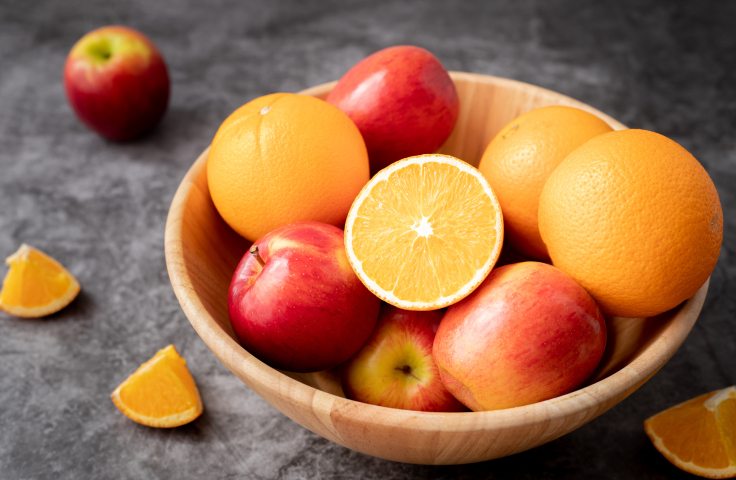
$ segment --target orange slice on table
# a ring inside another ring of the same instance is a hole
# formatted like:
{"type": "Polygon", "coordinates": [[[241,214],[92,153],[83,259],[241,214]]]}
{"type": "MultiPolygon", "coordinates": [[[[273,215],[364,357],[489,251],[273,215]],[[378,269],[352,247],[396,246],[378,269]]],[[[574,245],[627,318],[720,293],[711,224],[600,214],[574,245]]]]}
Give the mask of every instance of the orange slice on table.
{"type": "Polygon", "coordinates": [[[10,268],[3,282],[3,286],[0,295],[0,309],[10,314],[18,317],[37,318],[57,312],[69,304],[76,297],[80,290],[79,284],[75,277],[58,262],[44,253],[23,243],[18,250],[6,259],[6,263],[10,268]]]}
{"type": "Polygon", "coordinates": [[[181,426],[194,420],[203,412],[203,406],[198,389],[184,361],[172,344],[156,353],[152,358],[143,364],[114,391],[111,396],[114,403],[127,417],[136,422],[147,426],[165,428],[181,426]]]}
{"type": "Polygon", "coordinates": [[[451,305],[471,293],[486,277],[498,259],[503,241],[503,219],[497,198],[482,174],[472,166],[451,156],[432,154],[412,157],[396,162],[376,174],[364,187],[352,205],[345,225],[345,241],[348,258],[359,279],[379,298],[397,307],[410,310],[431,310],[451,305]]]}
{"type": "Polygon", "coordinates": [[[644,421],[645,430],[657,450],[676,466],[686,472],[708,478],[736,478],[736,385],[725,389],[702,395],[666,410],[644,421]]]}

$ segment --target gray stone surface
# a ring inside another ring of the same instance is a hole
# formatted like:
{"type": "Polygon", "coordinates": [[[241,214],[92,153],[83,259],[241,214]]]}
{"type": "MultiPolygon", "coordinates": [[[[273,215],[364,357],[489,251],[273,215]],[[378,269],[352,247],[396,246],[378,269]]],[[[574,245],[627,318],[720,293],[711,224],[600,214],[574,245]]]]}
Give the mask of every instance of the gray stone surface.
{"type": "Polygon", "coordinates": [[[5,257],[24,241],[47,252],[67,266],[81,282],[83,292],[67,309],[42,320],[21,320],[0,313],[0,479],[215,478],[272,479],[397,478],[689,478],[656,453],[643,432],[642,421],[653,413],[696,395],[736,383],[736,139],[736,38],[733,34],[736,2],[615,2],[555,1],[451,2],[439,0],[398,2],[310,1],[64,1],[0,1],[0,256],[5,257]],[[452,467],[412,466],[372,458],[330,443],[289,420],[242,384],[204,345],[183,315],[168,281],[163,250],[165,218],[176,187],[193,160],[208,145],[221,121],[238,106],[262,94],[300,89],[338,78],[352,65],[375,50],[397,44],[416,44],[435,53],[448,69],[497,75],[536,84],[587,102],[632,127],[654,130],[680,142],[702,162],[716,183],[725,214],[724,243],[702,316],[680,350],[652,380],[614,409],[571,434],[534,450],[487,463],[452,467]],[[123,24],[142,30],[158,44],[168,63],[173,84],[171,106],[162,124],[147,137],[130,144],[109,143],[82,127],[65,101],[61,77],[67,50],[87,31],[106,24],[123,24]],[[159,348],[173,342],[186,359],[202,393],[206,412],[192,424],[171,430],[157,430],[135,424],[120,414],[109,399],[110,391],[159,348]]]}

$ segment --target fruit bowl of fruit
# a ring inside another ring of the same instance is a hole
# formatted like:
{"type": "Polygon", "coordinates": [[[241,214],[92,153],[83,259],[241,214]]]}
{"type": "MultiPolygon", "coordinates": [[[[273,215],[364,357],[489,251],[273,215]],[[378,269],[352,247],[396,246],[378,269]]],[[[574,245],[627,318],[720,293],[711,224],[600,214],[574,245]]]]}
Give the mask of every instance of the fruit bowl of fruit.
{"type": "MultiPolygon", "coordinates": [[[[167,265],[173,288],[184,312],[199,335],[220,360],[250,388],[283,413],[306,428],[336,443],[363,453],[390,460],[421,464],[458,464],[482,461],[514,454],[551,441],[587,423],[620,402],[642,385],[670,359],[692,329],[705,300],[709,279],[690,298],[665,312],[649,318],[605,317],[605,350],[592,375],[577,389],[564,395],[522,406],[488,411],[462,411],[428,412],[383,407],[346,398],[337,369],[311,373],[296,373],[269,366],[243,347],[231,321],[228,300],[234,273],[253,243],[237,233],[222,217],[212,198],[208,181],[208,148],[196,160],[179,186],[170,209],[166,229],[165,249],[167,265]]],[[[450,72],[459,100],[459,115],[454,130],[439,151],[478,166],[489,142],[514,118],[535,108],[554,105],[572,106],[593,114],[616,130],[625,130],[625,126],[601,112],[563,95],[531,85],[502,78],[459,72],[450,72]]],[[[335,86],[335,81],[299,93],[324,100],[335,86]]],[[[259,107],[262,116],[269,108],[259,107]]]]}

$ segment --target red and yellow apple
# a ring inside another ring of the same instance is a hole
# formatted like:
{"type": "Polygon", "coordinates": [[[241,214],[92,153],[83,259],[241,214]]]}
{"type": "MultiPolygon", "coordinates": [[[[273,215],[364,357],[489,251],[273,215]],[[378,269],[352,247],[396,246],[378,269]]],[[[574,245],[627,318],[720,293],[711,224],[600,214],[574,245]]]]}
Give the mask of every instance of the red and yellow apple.
{"type": "Polygon", "coordinates": [[[361,282],[352,270],[344,250],[344,231],[336,227],[318,222],[297,222],[278,228],[258,240],[244,256],[234,272],[229,291],[228,306],[231,324],[243,347],[266,364],[279,369],[297,372],[313,372],[333,368],[349,359],[367,340],[374,328],[380,308],[380,301],[361,282]]]}
{"type": "Polygon", "coordinates": [[[363,347],[346,363],[340,367],[341,382],[346,396],[351,399],[371,404],[400,409],[437,412],[467,411],[465,407],[444,387],[432,355],[432,343],[445,310],[425,311],[408,311],[383,303],[374,331],[363,347]]]}
{"type": "Polygon", "coordinates": [[[68,100],[77,116],[87,127],[108,139],[116,141],[127,141],[132,140],[151,130],[162,118],[168,106],[170,86],[168,72],[162,56],[150,39],[138,31],[123,26],[107,26],[95,30],[83,36],[73,47],[68,55],[64,69],[64,85],[68,100]]]}
{"type": "Polygon", "coordinates": [[[549,399],[574,391],[594,372],[604,352],[606,343],[606,326],[602,313],[590,295],[568,275],[551,265],[534,262],[522,262],[495,269],[472,294],[449,308],[441,323],[434,341],[433,353],[444,384],[453,395],[474,411],[494,410],[521,406],[549,399]]]}
{"type": "Polygon", "coordinates": [[[427,50],[413,46],[396,46],[379,51],[357,63],[338,82],[325,100],[338,107],[354,121],[364,138],[368,152],[372,175],[397,160],[411,156],[435,152],[447,140],[455,125],[459,112],[459,101],[453,81],[439,60],[427,50]]]}

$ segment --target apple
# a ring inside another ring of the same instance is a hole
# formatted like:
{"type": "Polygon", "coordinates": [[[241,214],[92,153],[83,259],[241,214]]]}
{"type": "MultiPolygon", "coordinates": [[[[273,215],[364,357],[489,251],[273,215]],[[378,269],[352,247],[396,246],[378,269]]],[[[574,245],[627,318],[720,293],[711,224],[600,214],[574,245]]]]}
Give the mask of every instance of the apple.
{"type": "Polygon", "coordinates": [[[451,134],[459,114],[459,101],[454,83],[440,61],[428,51],[414,46],[396,46],[379,51],[357,63],[338,82],[325,100],[339,108],[354,121],[364,138],[369,156],[372,175],[395,161],[411,156],[436,152],[451,134]]]}
{"type": "Polygon", "coordinates": [[[423,311],[408,311],[383,303],[375,329],[365,345],[346,363],[340,367],[341,382],[346,396],[351,399],[380,406],[409,410],[437,412],[455,412],[468,410],[444,387],[432,355],[432,346],[437,329],[445,310],[423,311]]]}
{"type": "Polygon", "coordinates": [[[448,309],[441,323],[434,341],[433,353],[444,384],[453,395],[473,411],[494,410],[521,406],[553,398],[574,391],[594,372],[604,352],[606,343],[606,329],[604,317],[591,296],[574,280],[556,267],[538,262],[522,262],[495,269],[473,293],[448,309]]]}
{"type": "Polygon", "coordinates": [[[67,98],[78,118],[89,128],[107,139],[115,141],[127,141],[132,140],[151,130],[161,119],[166,111],[169,99],[170,84],[168,72],[162,56],[151,40],[138,31],[123,26],[106,26],[87,33],[73,46],[66,60],[63,77],[67,98]]]}
{"type": "Polygon", "coordinates": [[[243,347],[256,357],[274,368],[296,372],[313,372],[333,368],[349,359],[368,339],[376,323],[381,301],[366,288],[352,270],[344,250],[344,231],[331,225],[315,222],[296,222],[276,229],[258,240],[244,256],[234,272],[229,290],[228,307],[231,324],[243,347]]]}

